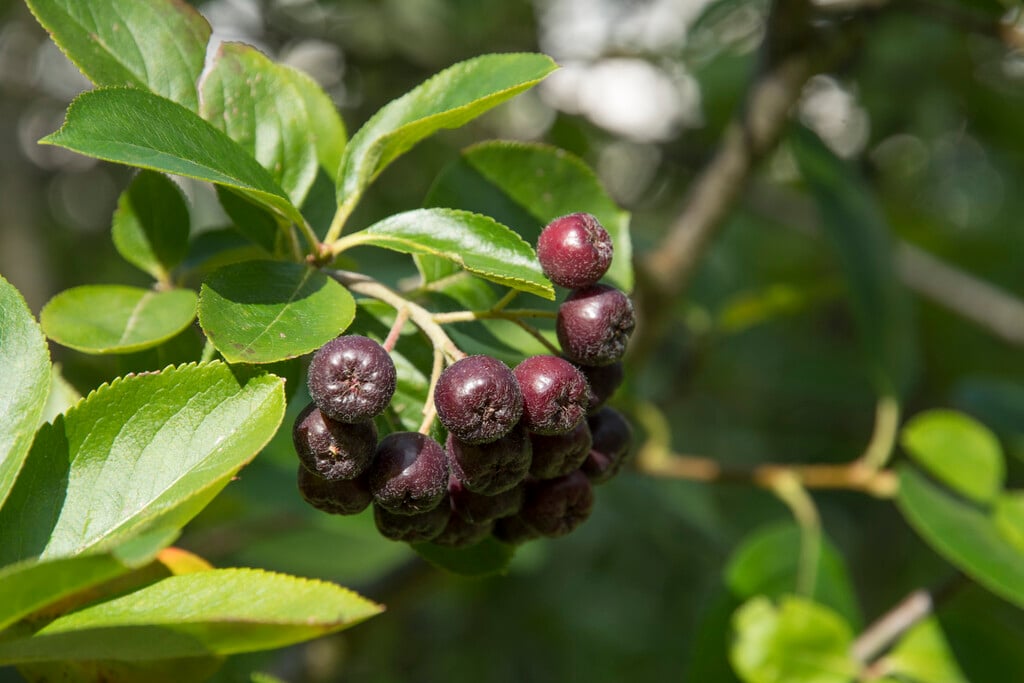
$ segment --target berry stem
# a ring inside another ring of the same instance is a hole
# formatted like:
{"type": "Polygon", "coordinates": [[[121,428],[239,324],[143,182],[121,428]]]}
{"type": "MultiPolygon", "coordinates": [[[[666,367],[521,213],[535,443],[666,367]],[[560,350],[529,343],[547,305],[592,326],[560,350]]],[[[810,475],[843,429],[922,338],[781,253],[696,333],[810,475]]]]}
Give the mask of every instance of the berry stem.
{"type": "Polygon", "coordinates": [[[336,244],[340,237],[346,221],[355,207],[360,197],[360,193],[352,193],[347,196],[343,202],[339,204],[331,223],[325,236],[324,243],[329,247],[331,255],[337,255],[343,249],[336,249],[336,244]]]}
{"type": "Polygon", "coordinates": [[[518,318],[511,318],[510,320],[541,343],[552,355],[561,356],[561,349],[550,341],[535,327],[518,318]]]}
{"type": "Polygon", "coordinates": [[[428,337],[435,349],[443,354],[449,361],[453,362],[467,356],[453,342],[438,323],[433,320],[433,313],[407,299],[382,283],[364,274],[340,270],[325,270],[325,272],[352,292],[387,303],[397,310],[405,309],[410,320],[428,337]]]}
{"type": "Polygon", "coordinates": [[[402,329],[409,318],[409,313],[407,305],[396,309],[396,318],[387,336],[382,345],[385,350],[390,353],[394,348],[400,336],[402,329]]]}
{"type": "Polygon", "coordinates": [[[511,303],[516,298],[520,291],[514,289],[510,289],[497,303],[495,303],[491,310],[496,312],[504,310],[510,302],[511,303]]]}
{"type": "Polygon", "coordinates": [[[434,352],[432,369],[425,403],[422,410],[423,420],[418,430],[421,434],[428,435],[431,427],[436,416],[436,407],[434,401],[434,392],[439,378],[444,366],[444,354],[436,346],[434,352]]]}
{"type": "Polygon", "coordinates": [[[466,322],[483,319],[496,319],[514,321],[524,318],[534,318],[553,319],[557,318],[557,312],[540,309],[523,309],[501,310],[496,307],[485,311],[477,311],[465,310],[434,314],[433,319],[440,324],[447,324],[459,322],[466,322]]]}

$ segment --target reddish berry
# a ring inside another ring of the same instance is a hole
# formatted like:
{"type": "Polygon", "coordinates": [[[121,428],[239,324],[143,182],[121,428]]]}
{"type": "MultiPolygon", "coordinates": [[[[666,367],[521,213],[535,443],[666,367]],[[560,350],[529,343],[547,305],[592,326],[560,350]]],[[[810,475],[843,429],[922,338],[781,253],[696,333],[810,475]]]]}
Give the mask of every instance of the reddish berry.
{"type": "Polygon", "coordinates": [[[333,339],[314,353],[308,372],[308,385],[310,394],[314,402],[326,416],[337,421],[352,423],[366,421],[382,413],[389,403],[396,389],[396,372],[394,364],[386,350],[378,343],[366,337],[355,335],[345,335],[333,339]]]}
{"type": "Polygon", "coordinates": [[[508,433],[521,417],[523,406],[522,393],[512,372],[503,362],[482,354],[461,359],[444,370],[439,377],[433,396],[439,419],[450,433],[465,443],[478,444],[496,440],[508,433]]]}
{"type": "Polygon", "coordinates": [[[431,540],[434,544],[452,547],[468,547],[478,543],[491,534],[494,526],[494,521],[476,522],[471,522],[457,514],[451,514],[443,531],[436,537],[431,540]]]}
{"type": "Polygon", "coordinates": [[[527,487],[523,505],[519,517],[525,525],[548,537],[556,537],[565,535],[573,530],[589,517],[593,507],[594,497],[590,482],[581,471],[577,470],[568,475],[556,479],[532,481],[527,487]]]}
{"type": "Polygon", "coordinates": [[[372,461],[377,444],[377,429],[372,421],[349,424],[335,421],[325,416],[312,402],[303,409],[295,421],[293,431],[293,443],[300,461],[305,468],[327,480],[352,479],[365,471],[372,461]]]}
{"type": "Polygon", "coordinates": [[[512,488],[493,495],[487,495],[473,492],[466,488],[454,471],[449,481],[448,492],[453,512],[462,517],[468,522],[481,523],[512,515],[519,511],[522,503],[524,488],[522,483],[512,488]]]}
{"type": "Polygon", "coordinates": [[[585,376],[567,360],[550,355],[539,355],[524,359],[513,371],[523,394],[523,409],[522,422],[529,431],[539,434],[563,434],[570,431],[583,420],[587,412],[589,389],[585,376]]]}
{"type": "Polygon", "coordinates": [[[445,529],[449,519],[452,515],[447,505],[441,505],[431,510],[413,514],[397,514],[389,511],[378,504],[374,504],[374,520],[379,532],[384,536],[392,540],[414,543],[432,541],[445,529]]]}
{"type": "Polygon", "coordinates": [[[604,483],[616,475],[628,455],[632,440],[632,429],[627,419],[618,411],[606,407],[587,419],[593,435],[592,449],[580,468],[594,484],[604,483]]]}
{"type": "Polygon", "coordinates": [[[311,472],[304,467],[298,466],[298,488],[301,496],[310,505],[325,512],[342,515],[352,515],[361,512],[368,507],[372,499],[365,476],[350,480],[340,480],[328,481],[311,472]]]}
{"type": "Polygon", "coordinates": [[[613,247],[610,235],[593,215],[585,213],[576,213],[555,219],[544,228],[539,237],[537,247],[538,259],[545,274],[555,284],[571,289],[593,285],[603,276],[610,266],[613,255],[613,247]]]}
{"type": "Polygon", "coordinates": [[[374,462],[368,472],[369,485],[375,502],[380,506],[395,514],[415,514],[438,508],[447,490],[449,472],[447,458],[441,446],[431,438],[415,432],[395,432],[384,438],[378,446],[374,462]]]}
{"type": "Polygon", "coordinates": [[[610,365],[602,366],[575,365],[586,378],[589,387],[588,402],[588,414],[595,414],[621,385],[624,379],[624,370],[622,362],[617,362],[610,365]]]}
{"type": "Polygon", "coordinates": [[[599,284],[572,292],[559,308],[556,323],[556,334],[566,357],[579,365],[602,366],[614,363],[623,356],[629,338],[635,326],[635,316],[632,303],[624,293],[615,288],[599,284]]]}
{"type": "Polygon", "coordinates": [[[564,476],[579,468],[590,452],[592,445],[592,436],[586,421],[582,421],[568,434],[549,436],[532,434],[530,438],[533,449],[533,456],[529,474],[538,479],[550,479],[564,476]]]}
{"type": "Polygon", "coordinates": [[[483,444],[468,444],[450,435],[446,443],[452,471],[468,490],[487,495],[495,495],[516,486],[525,478],[530,468],[532,449],[526,430],[518,424],[505,436],[495,441],[483,444]]]}

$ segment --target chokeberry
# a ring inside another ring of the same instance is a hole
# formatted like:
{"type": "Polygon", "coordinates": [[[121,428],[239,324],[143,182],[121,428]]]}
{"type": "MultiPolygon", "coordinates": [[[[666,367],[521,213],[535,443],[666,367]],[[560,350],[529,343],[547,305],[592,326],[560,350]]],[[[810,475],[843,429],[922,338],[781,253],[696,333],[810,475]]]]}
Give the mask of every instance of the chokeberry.
{"type": "Polygon", "coordinates": [[[593,435],[593,443],[590,453],[580,468],[594,484],[603,483],[610,479],[619,471],[629,452],[632,440],[632,429],[627,419],[616,410],[606,407],[587,419],[593,435]]]}
{"type": "Polygon", "coordinates": [[[491,534],[494,526],[494,521],[471,522],[457,514],[451,514],[443,531],[430,542],[435,544],[452,547],[468,547],[478,543],[491,534]]]}
{"type": "Polygon", "coordinates": [[[494,495],[510,489],[522,481],[530,470],[531,456],[531,444],[526,430],[520,425],[516,425],[509,433],[497,440],[482,444],[468,444],[450,434],[446,443],[452,470],[466,488],[473,492],[489,495],[494,495]]]}
{"type": "Polygon", "coordinates": [[[434,509],[440,504],[446,493],[449,477],[447,457],[441,445],[425,435],[414,432],[395,432],[385,437],[378,445],[374,461],[367,473],[371,492],[376,503],[390,512],[397,514],[415,514],[434,509]]]}
{"type": "Polygon", "coordinates": [[[377,429],[372,421],[353,423],[338,422],[323,415],[316,405],[311,403],[303,409],[295,421],[292,434],[294,447],[303,466],[326,480],[351,479],[361,474],[371,464],[377,444],[377,429]]]}
{"type": "Polygon", "coordinates": [[[352,423],[366,421],[382,413],[389,403],[396,389],[396,372],[394,364],[388,353],[381,345],[369,338],[358,335],[343,335],[328,342],[314,354],[308,373],[308,385],[310,394],[314,402],[326,416],[337,421],[352,423]]]}
{"type": "Polygon", "coordinates": [[[556,322],[556,334],[566,357],[579,365],[602,366],[614,363],[623,356],[629,338],[635,326],[635,316],[632,303],[622,291],[609,286],[599,284],[573,291],[559,307],[556,322]]]}
{"type": "Polygon", "coordinates": [[[580,370],[564,359],[549,355],[540,355],[526,358],[513,370],[523,395],[523,407],[522,424],[533,433],[550,435],[567,433],[582,421],[588,411],[589,389],[586,379],[580,370]]]}
{"type": "Polygon", "coordinates": [[[414,543],[430,541],[437,537],[445,528],[448,523],[449,518],[453,516],[447,505],[441,505],[428,511],[412,514],[396,514],[378,504],[374,504],[374,520],[379,532],[384,536],[392,540],[414,543]]]}
{"type": "Polygon", "coordinates": [[[567,475],[581,465],[591,451],[592,441],[591,431],[586,421],[582,421],[572,430],[566,434],[548,436],[535,434],[531,435],[530,439],[533,449],[533,456],[530,469],[531,476],[540,479],[551,479],[567,475]]]}
{"type": "Polygon", "coordinates": [[[494,525],[493,536],[504,543],[517,545],[533,539],[540,538],[542,534],[524,522],[520,516],[517,514],[511,516],[498,519],[494,525]]]}
{"type": "Polygon", "coordinates": [[[576,365],[586,378],[589,386],[588,403],[588,414],[595,414],[615,392],[624,380],[624,369],[621,361],[605,366],[576,365]]]}
{"type": "Polygon", "coordinates": [[[462,442],[476,444],[493,441],[507,434],[520,419],[523,407],[522,393],[513,373],[504,363],[490,356],[476,355],[461,359],[442,371],[435,388],[434,399],[439,419],[448,431],[462,442]]]}
{"type": "Polygon", "coordinates": [[[543,271],[552,282],[566,288],[579,288],[595,284],[609,268],[613,255],[613,247],[610,235],[593,215],[585,213],[575,213],[555,219],[544,228],[539,237],[537,245],[537,255],[543,271]]]}
{"type": "Polygon", "coordinates": [[[592,487],[586,476],[578,469],[568,475],[556,479],[531,481],[528,485],[519,517],[525,525],[548,537],[562,536],[572,531],[588,518],[592,510],[594,499],[592,487]]]}
{"type": "Polygon", "coordinates": [[[300,465],[298,469],[298,489],[303,499],[313,507],[332,514],[351,515],[361,512],[368,507],[372,499],[365,476],[349,480],[345,479],[330,481],[322,478],[300,465]]]}
{"type": "Polygon", "coordinates": [[[448,492],[453,512],[462,517],[467,521],[478,524],[515,514],[521,507],[524,489],[523,483],[494,495],[487,495],[474,492],[467,489],[454,471],[449,481],[448,492]]]}

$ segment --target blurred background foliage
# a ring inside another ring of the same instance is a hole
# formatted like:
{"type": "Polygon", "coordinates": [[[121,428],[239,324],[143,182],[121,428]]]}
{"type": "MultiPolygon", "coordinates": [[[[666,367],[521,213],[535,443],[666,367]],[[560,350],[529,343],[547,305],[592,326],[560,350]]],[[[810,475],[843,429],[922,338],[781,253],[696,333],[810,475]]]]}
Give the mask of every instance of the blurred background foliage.
{"type": "MultiPolygon", "coordinates": [[[[769,493],[740,484],[705,484],[653,479],[630,471],[600,490],[594,517],[571,537],[524,546],[505,577],[469,581],[438,572],[375,532],[371,517],[330,518],[303,505],[294,488],[295,464],[287,428],[187,531],[180,544],[220,566],[250,565],[336,580],[388,605],[388,613],[349,632],[279,652],[232,658],[218,680],[246,680],[257,669],[290,681],[600,681],[733,680],[726,663],[728,605],[739,604],[722,577],[730,557],[752,534],[789,519],[788,510],[769,493]]],[[[713,153],[755,70],[769,4],[763,0],[338,0],[219,0],[196,4],[222,40],[242,40],[312,74],[336,100],[351,133],[379,107],[454,61],[487,52],[541,50],[564,65],[549,81],[465,128],[433,136],[387,170],[351,220],[357,226],[422,204],[438,174],[467,145],[486,138],[543,140],[574,151],[594,167],[613,196],[631,212],[635,251],[642,256],[656,245],[683,205],[688,184],[713,153]]],[[[623,408],[650,401],[671,421],[673,449],[734,463],[847,461],[859,455],[871,433],[875,399],[848,298],[848,273],[821,231],[786,138],[760,165],[672,313],[666,332],[622,393],[623,408]]],[[[909,0],[867,14],[855,48],[829,73],[813,77],[805,86],[794,115],[862,174],[893,235],[893,252],[862,254],[864,259],[896,259],[893,288],[914,283],[904,252],[909,244],[1018,301],[1024,292],[1024,29],[1019,8],[992,0],[909,0]]],[[[87,85],[17,0],[0,1],[0,271],[21,290],[35,313],[57,291],[87,282],[146,284],[145,276],[118,258],[109,237],[110,217],[130,171],[35,143],[60,125],[68,101],[87,85]]],[[[1024,372],[1023,338],[1008,339],[916,293],[902,322],[914,370],[905,397],[905,415],[940,405],[969,411],[1000,432],[1010,453],[1024,455],[1019,401],[1024,372]]],[[[858,493],[828,492],[814,494],[852,600],[848,616],[861,628],[915,588],[938,585],[956,573],[918,539],[890,504],[858,493]]],[[[966,676],[975,681],[1022,680],[1001,675],[1024,667],[1018,636],[1024,633],[1024,613],[972,588],[942,611],[966,676]],[[979,639],[980,623],[1001,625],[979,639]]],[[[170,349],[119,357],[89,357],[53,346],[54,357],[80,393],[124,372],[197,357],[198,334],[190,329],[170,349]]],[[[209,189],[186,183],[198,235],[225,222],[209,189]]],[[[360,251],[360,266],[391,283],[414,273],[408,258],[360,251]]],[[[1021,457],[1010,459],[1010,483],[1021,484],[1021,457]]],[[[293,416],[305,402],[301,387],[290,404],[293,416]]],[[[988,300],[971,302],[984,315],[988,300]]]]}

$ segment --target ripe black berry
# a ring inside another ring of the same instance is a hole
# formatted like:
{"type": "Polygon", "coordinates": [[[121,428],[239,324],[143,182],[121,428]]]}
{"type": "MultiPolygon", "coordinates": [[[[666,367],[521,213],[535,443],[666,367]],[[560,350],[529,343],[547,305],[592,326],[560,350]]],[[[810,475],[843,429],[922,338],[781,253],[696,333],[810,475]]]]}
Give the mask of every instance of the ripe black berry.
{"type": "Polygon", "coordinates": [[[549,436],[533,434],[530,438],[533,448],[533,456],[530,471],[531,476],[540,479],[551,479],[564,476],[579,468],[591,451],[592,441],[590,429],[586,421],[582,421],[568,434],[549,436]]]}
{"type": "Polygon", "coordinates": [[[493,495],[487,495],[473,492],[466,488],[454,471],[449,481],[448,492],[453,512],[467,521],[478,524],[515,514],[520,509],[523,497],[524,487],[522,483],[504,491],[493,495]]]}
{"type": "Polygon", "coordinates": [[[554,283],[567,288],[578,288],[593,285],[606,273],[612,260],[613,247],[610,235],[594,216],[586,213],[576,213],[555,219],[544,228],[538,239],[537,254],[544,274],[554,283]]]}
{"type": "Polygon", "coordinates": [[[375,503],[393,513],[410,515],[434,509],[441,503],[447,489],[449,474],[447,458],[441,446],[431,438],[415,432],[395,432],[384,438],[377,447],[375,459],[368,472],[369,484],[375,503]]]}
{"type": "Polygon", "coordinates": [[[300,461],[305,468],[327,480],[352,479],[366,470],[373,458],[377,443],[377,429],[372,421],[347,424],[335,421],[323,415],[316,405],[311,403],[298,415],[293,428],[293,443],[300,461]]]}
{"type": "Polygon", "coordinates": [[[527,487],[523,505],[518,516],[525,525],[548,537],[557,537],[569,533],[589,517],[593,506],[594,498],[592,487],[586,476],[581,471],[577,470],[568,475],[556,479],[532,481],[527,487]]]}
{"type": "Polygon", "coordinates": [[[300,465],[298,469],[298,489],[303,499],[313,507],[332,514],[351,515],[361,512],[368,507],[372,499],[365,476],[349,480],[339,480],[329,481],[322,478],[300,465]]]}
{"type": "Polygon", "coordinates": [[[632,429],[627,419],[618,411],[606,407],[587,419],[593,435],[592,449],[580,468],[594,484],[604,483],[617,474],[628,454],[632,439],[632,429]]]}
{"type": "Polygon", "coordinates": [[[467,547],[480,542],[492,532],[494,525],[494,521],[476,522],[471,522],[456,514],[451,514],[443,531],[436,537],[432,539],[432,543],[452,547],[467,547]]]}
{"type": "Polygon", "coordinates": [[[396,372],[394,364],[386,350],[378,343],[366,337],[357,335],[344,335],[331,340],[314,354],[308,373],[308,385],[310,394],[314,402],[326,416],[338,421],[351,423],[366,421],[382,413],[392,398],[396,387],[396,372]]]}
{"type": "Polygon", "coordinates": [[[624,371],[622,362],[617,362],[610,365],[598,366],[576,365],[586,378],[589,388],[588,401],[588,414],[595,414],[614,393],[622,383],[624,378],[624,371]]]}
{"type": "Polygon", "coordinates": [[[430,541],[437,537],[445,528],[449,519],[452,515],[447,505],[441,505],[433,509],[414,514],[397,514],[389,511],[378,504],[374,504],[374,519],[379,532],[384,536],[392,540],[414,543],[430,541]]]}
{"type": "Polygon", "coordinates": [[[449,434],[446,444],[452,470],[465,487],[471,491],[487,495],[494,495],[512,488],[521,482],[530,470],[532,449],[526,430],[520,425],[516,425],[508,434],[498,440],[483,444],[468,444],[449,434]]]}
{"type": "Polygon", "coordinates": [[[448,431],[463,442],[477,444],[493,441],[507,434],[519,420],[522,413],[523,401],[519,386],[511,370],[499,360],[489,356],[477,355],[461,359],[444,370],[439,377],[433,396],[439,419],[448,431]]]}
{"type": "Polygon", "coordinates": [[[539,355],[524,359],[513,371],[523,394],[523,408],[522,423],[529,431],[539,434],[563,434],[570,431],[583,420],[587,412],[589,388],[584,375],[568,361],[551,355],[539,355]]]}
{"type": "Polygon", "coordinates": [[[541,534],[523,521],[519,514],[499,519],[495,523],[493,533],[494,537],[505,543],[516,545],[521,544],[527,541],[541,537],[541,534]]]}
{"type": "Polygon", "coordinates": [[[556,334],[566,357],[578,364],[597,366],[609,365],[619,360],[624,354],[628,340],[635,326],[635,317],[632,303],[624,293],[612,287],[598,284],[590,287],[573,291],[559,307],[556,323],[556,334]]]}

